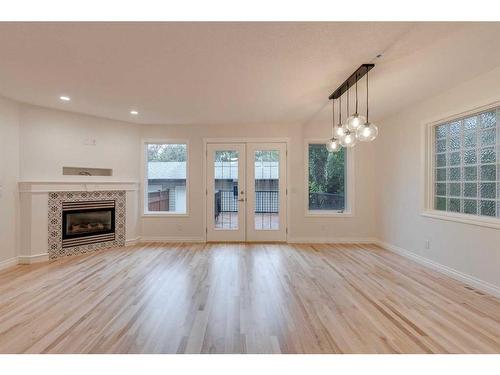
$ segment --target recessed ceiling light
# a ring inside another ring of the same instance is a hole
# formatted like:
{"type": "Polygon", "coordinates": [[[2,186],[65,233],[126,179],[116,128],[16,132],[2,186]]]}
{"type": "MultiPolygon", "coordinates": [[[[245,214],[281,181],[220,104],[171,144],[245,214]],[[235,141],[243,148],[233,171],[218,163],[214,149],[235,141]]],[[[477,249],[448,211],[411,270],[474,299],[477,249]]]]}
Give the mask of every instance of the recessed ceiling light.
{"type": "Polygon", "coordinates": [[[130,113],[132,115],[138,115],[139,114],[138,111],[134,110],[131,110],[130,113]]]}
{"type": "Polygon", "coordinates": [[[60,100],[65,101],[70,101],[71,99],[70,97],[66,96],[60,96],[60,100]]]}

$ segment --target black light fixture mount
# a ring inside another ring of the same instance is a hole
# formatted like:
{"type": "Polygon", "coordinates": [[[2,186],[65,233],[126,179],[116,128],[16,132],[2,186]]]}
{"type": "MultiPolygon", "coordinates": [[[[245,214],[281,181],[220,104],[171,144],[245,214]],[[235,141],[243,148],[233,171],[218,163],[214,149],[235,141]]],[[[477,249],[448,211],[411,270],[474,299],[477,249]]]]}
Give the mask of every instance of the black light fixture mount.
{"type": "Polygon", "coordinates": [[[350,77],[345,81],[329,96],[329,100],[336,99],[340,98],[344,93],[348,91],[349,87],[353,87],[356,83],[358,81],[369,71],[376,66],[373,64],[362,64],[358,69],[349,76],[350,77]]]}

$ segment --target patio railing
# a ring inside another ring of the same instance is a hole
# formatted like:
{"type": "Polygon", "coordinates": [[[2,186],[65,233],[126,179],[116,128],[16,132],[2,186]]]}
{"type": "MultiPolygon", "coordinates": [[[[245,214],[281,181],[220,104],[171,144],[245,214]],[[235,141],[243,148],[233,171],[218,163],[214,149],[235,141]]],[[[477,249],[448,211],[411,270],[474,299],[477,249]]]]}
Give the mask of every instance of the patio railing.
{"type": "MultiPolygon", "coordinates": [[[[256,199],[255,206],[255,213],[279,213],[279,191],[275,191],[257,190],[255,198],[256,199]]],[[[233,190],[218,190],[215,194],[215,217],[218,217],[220,212],[237,212],[238,206],[238,197],[235,195],[233,190]]]]}
{"type": "Polygon", "coordinates": [[[261,190],[256,192],[255,200],[256,199],[255,205],[256,203],[255,212],[258,213],[279,213],[279,191],[267,191],[261,190]]]}
{"type": "Polygon", "coordinates": [[[336,194],[313,192],[309,192],[309,209],[316,210],[345,210],[345,196],[342,194],[336,194]]]}

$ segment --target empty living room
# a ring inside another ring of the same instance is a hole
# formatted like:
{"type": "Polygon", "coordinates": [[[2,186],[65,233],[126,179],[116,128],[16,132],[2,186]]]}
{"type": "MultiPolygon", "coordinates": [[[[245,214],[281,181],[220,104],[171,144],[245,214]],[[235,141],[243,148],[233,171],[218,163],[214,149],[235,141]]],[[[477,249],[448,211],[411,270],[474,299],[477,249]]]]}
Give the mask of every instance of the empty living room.
{"type": "Polygon", "coordinates": [[[216,13],[220,2],[194,10],[194,1],[174,7],[126,1],[122,10],[97,2],[66,4],[59,10],[49,1],[47,6],[8,6],[0,26],[0,359],[6,369],[38,371],[65,363],[60,372],[87,365],[121,367],[127,372],[164,370],[233,372],[280,371],[381,371],[398,374],[410,368],[422,371],[457,369],[476,371],[499,368],[500,353],[500,22],[485,20],[466,10],[453,18],[442,16],[447,9],[436,7],[436,19],[413,19],[406,9],[389,17],[362,9],[350,19],[334,19],[342,9],[333,4],[314,14],[295,4],[278,16],[280,6],[258,1],[247,16],[226,3],[227,13],[216,13]]]}

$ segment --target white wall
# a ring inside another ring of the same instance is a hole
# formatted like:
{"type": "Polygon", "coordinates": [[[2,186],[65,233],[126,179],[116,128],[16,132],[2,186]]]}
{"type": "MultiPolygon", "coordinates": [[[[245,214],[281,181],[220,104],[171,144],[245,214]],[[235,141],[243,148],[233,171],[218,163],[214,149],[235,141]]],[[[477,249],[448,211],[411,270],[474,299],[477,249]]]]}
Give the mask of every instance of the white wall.
{"type": "MultiPolygon", "coordinates": [[[[345,239],[373,238],[375,233],[374,222],[374,213],[369,180],[372,176],[371,157],[371,145],[364,145],[358,153],[355,167],[356,205],[355,218],[317,218],[305,217],[305,198],[306,186],[304,182],[305,164],[304,137],[323,138],[329,133],[329,123],[324,126],[312,125],[250,125],[246,127],[236,127],[229,125],[165,125],[143,126],[78,114],[10,102],[19,118],[16,123],[16,133],[10,134],[16,142],[8,142],[10,148],[3,149],[17,164],[12,180],[17,193],[17,181],[55,180],[59,181],[80,179],[78,177],[62,176],[62,166],[111,168],[115,171],[111,180],[124,180],[141,181],[142,165],[142,138],[172,139],[188,139],[190,146],[190,182],[189,199],[190,213],[188,217],[161,218],[149,217],[140,219],[142,226],[135,227],[134,234],[126,236],[131,239],[141,235],[145,238],[175,238],[199,240],[204,238],[203,145],[203,138],[231,138],[238,137],[261,138],[289,138],[289,168],[288,185],[291,202],[289,209],[289,239],[293,241],[323,241],[345,239]],[[89,140],[95,140],[95,145],[89,145],[89,140]]],[[[9,204],[18,205],[18,199],[16,194],[9,204]]],[[[12,250],[11,255],[19,254],[19,250],[12,250]]],[[[7,111],[2,111],[3,115],[8,115],[7,111]]]]}
{"type": "MultiPolygon", "coordinates": [[[[238,127],[227,125],[151,125],[142,128],[142,139],[180,139],[189,141],[189,217],[142,217],[142,237],[147,238],[177,238],[199,240],[205,239],[204,214],[205,195],[203,190],[204,184],[203,175],[204,171],[203,158],[203,138],[236,138],[240,137],[263,138],[275,137],[282,138],[290,138],[291,148],[297,150],[297,142],[300,137],[301,131],[301,126],[275,126],[263,125],[259,126],[253,125],[245,127],[238,127]]],[[[297,170],[298,164],[296,154],[289,152],[291,165],[297,170]]],[[[292,190],[292,195],[297,193],[292,190]]]]}
{"type": "Polygon", "coordinates": [[[419,256],[500,287],[500,230],[436,219],[421,216],[421,208],[423,204],[423,185],[422,140],[421,133],[422,125],[452,115],[500,100],[500,67],[464,83],[444,93],[400,111],[397,115],[379,122],[380,128],[379,138],[376,143],[377,167],[376,179],[378,211],[377,230],[378,236],[382,241],[401,248],[419,256]],[[424,248],[424,240],[429,240],[431,245],[429,250],[424,248]]]}
{"type": "Polygon", "coordinates": [[[330,131],[329,123],[323,126],[313,125],[304,126],[298,125],[250,125],[246,127],[238,127],[227,125],[199,125],[164,125],[146,126],[142,128],[143,139],[177,139],[188,140],[190,149],[189,192],[189,217],[142,217],[142,234],[144,238],[172,238],[200,240],[204,238],[204,206],[205,202],[203,186],[203,138],[289,138],[288,161],[289,165],[288,186],[291,202],[289,208],[289,241],[307,241],[350,240],[375,238],[375,214],[371,178],[373,178],[373,145],[362,145],[356,153],[355,174],[355,216],[351,218],[313,218],[305,216],[305,197],[306,187],[304,179],[305,167],[304,156],[305,138],[327,138],[330,131]]]}
{"type": "Polygon", "coordinates": [[[18,229],[19,209],[18,189],[17,184],[19,177],[19,108],[18,104],[8,99],[0,98],[0,207],[0,268],[2,268],[2,264],[9,264],[9,260],[13,259],[17,256],[19,243],[17,233],[18,229]]]}
{"type": "Polygon", "coordinates": [[[54,110],[28,105],[21,105],[20,110],[21,131],[20,129],[21,145],[20,163],[21,167],[21,179],[25,181],[34,180],[62,180],[62,166],[79,167],[113,168],[113,178],[123,180],[138,180],[140,164],[139,126],[133,124],[90,116],[54,110]],[[84,144],[95,139],[96,145],[84,144]]]}
{"type": "MultiPolygon", "coordinates": [[[[20,180],[25,181],[94,181],[124,181],[139,182],[140,172],[140,130],[138,125],[79,114],[49,109],[24,104],[20,104],[20,180]],[[62,166],[77,167],[112,168],[113,172],[113,177],[98,177],[62,176],[62,166]]],[[[127,228],[126,239],[131,242],[140,236],[138,205],[139,199],[139,191],[127,191],[127,228]]],[[[23,248],[19,249],[19,254],[26,255],[31,252],[44,253],[43,249],[35,249],[31,246],[25,246],[26,241],[21,241],[23,248]]]]}

